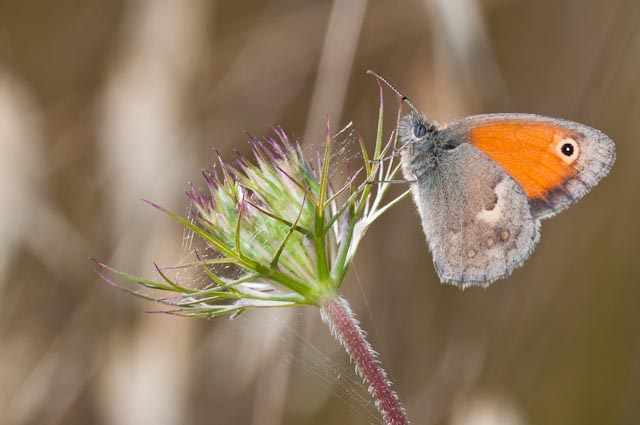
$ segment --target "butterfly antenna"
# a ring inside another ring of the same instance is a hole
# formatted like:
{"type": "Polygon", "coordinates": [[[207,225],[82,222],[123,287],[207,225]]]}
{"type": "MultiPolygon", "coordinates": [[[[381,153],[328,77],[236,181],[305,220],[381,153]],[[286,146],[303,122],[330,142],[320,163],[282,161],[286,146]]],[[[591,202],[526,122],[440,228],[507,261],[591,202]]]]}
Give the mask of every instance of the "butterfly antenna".
{"type": "Polygon", "coordinates": [[[367,74],[374,76],[374,77],[385,84],[394,92],[401,98],[401,101],[406,103],[413,111],[415,113],[419,116],[423,115],[417,107],[405,96],[392,84],[386,79],[374,71],[372,70],[367,70],[367,74]]]}

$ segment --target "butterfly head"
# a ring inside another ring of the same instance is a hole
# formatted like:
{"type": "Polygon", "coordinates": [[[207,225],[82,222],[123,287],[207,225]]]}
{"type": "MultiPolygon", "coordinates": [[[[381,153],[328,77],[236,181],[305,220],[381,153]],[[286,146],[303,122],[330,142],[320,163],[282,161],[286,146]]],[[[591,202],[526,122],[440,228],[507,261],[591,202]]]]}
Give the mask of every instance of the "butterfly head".
{"type": "Polygon", "coordinates": [[[421,112],[412,111],[411,112],[402,116],[398,126],[398,135],[400,140],[403,145],[414,144],[422,144],[434,139],[434,137],[438,132],[436,124],[428,120],[421,112]]]}

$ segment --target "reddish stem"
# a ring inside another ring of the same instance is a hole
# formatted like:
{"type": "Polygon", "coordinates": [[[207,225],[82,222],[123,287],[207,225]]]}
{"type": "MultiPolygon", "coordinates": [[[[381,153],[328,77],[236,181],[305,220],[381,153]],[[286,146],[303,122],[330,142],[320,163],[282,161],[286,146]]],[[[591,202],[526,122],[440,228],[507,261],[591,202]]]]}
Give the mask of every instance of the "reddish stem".
{"type": "Polygon", "coordinates": [[[368,383],[370,392],[375,399],[375,404],[388,425],[409,425],[405,411],[396,393],[392,388],[392,384],[389,380],[370,344],[366,341],[365,336],[346,300],[338,296],[325,299],[321,306],[321,315],[323,320],[330,328],[332,333],[339,341],[347,351],[351,359],[355,364],[357,373],[368,383]]]}

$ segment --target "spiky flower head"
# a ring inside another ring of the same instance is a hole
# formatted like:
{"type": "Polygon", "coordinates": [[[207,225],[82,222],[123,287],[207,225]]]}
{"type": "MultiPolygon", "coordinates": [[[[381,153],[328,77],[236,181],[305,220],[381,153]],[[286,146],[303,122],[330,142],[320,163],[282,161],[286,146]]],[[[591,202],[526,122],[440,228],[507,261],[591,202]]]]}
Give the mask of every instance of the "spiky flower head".
{"type": "Polygon", "coordinates": [[[191,185],[186,192],[191,203],[191,216],[183,218],[154,204],[150,204],[166,213],[202,240],[213,256],[195,252],[196,261],[169,268],[156,268],[161,280],[156,282],[115,270],[101,262],[95,261],[101,268],[151,289],[174,293],[170,297],[158,296],[156,292],[139,291],[114,283],[105,273],[99,273],[105,281],[144,298],[155,300],[169,306],[167,312],[190,316],[212,316],[241,312],[250,307],[275,307],[301,305],[319,305],[327,298],[337,294],[360,241],[369,225],[385,211],[405,196],[407,192],[384,204],[383,197],[399,167],[393,155],[387,156],[395,147],[396,139],[392,133],[383,149],[382,124],[383,110],[381,90],[378,130],[374,152],[370,157],[361,138],[355,130],[350,133],[360,142],[362,157],[361,169],[347,177],[333,190],[329,180],[332,138],[327,124],[324,154],[315,167],[305,158],[299,144],[290,140],[282,129],[274,129],[275,135],[263,141],[250,137],[254,161],[238,156],[234,164],[227,163],[218,155],[217,165],[203,173],[205,186],[199,189],[191,185]],[[201,287],[176,282],[167,275],[167,269],[201,268],[209,282],[201,287]],[[218,272],[224,264],[226,273],[218,272]],[[230,266],[235,273],[227,273],[230,266]]]}

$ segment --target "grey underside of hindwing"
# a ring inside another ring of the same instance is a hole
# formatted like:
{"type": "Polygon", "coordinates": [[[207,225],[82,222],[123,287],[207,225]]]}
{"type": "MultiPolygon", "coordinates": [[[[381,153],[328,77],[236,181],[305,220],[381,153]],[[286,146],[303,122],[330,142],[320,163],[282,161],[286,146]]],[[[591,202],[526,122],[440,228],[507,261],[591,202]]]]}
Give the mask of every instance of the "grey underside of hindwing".
{"type": "Polygon", "coordinates": [[[440,154],[435,168],[419,176],[405,176],[414,180],[412,191],[422,222],[428,245],[432,253],[436,270],[442,282],[451,283],[464,287],[475,285],[486,286],[497,279],[508,276],[514,268],[520,266],[533,250],[539,237],[539,220],[533,217],[528,200],[520,186],[489,158],[472,146],[465,143],[452,150],[440,154]]]}

